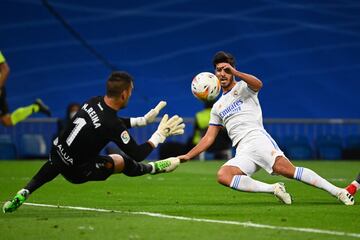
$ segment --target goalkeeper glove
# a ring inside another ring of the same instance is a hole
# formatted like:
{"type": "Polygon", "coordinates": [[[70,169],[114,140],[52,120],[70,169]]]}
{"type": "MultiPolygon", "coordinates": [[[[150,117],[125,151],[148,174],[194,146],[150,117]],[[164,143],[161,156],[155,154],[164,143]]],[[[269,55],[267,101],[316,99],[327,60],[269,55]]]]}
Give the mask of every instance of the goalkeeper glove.
{"type": "Polygon", "coordinates": [[[165,107],[167,103],[164,101],[160,101],[156,107],[152,109],[146,114],[142,117],[132,118],[130,118],[131,127],[140,127],[145,126],[150,123],[154,122],[157,116],[161,110],[165,107]]]}
{"type": "Polygon", "coordinates": [[[157,131],[153,134],[149,140],[154,146],[155,147],[157,147],[159,143],[163,143],[167,137],[174,135],[180,135],[184,133],[185,124],[183,123],[183,119],[180,117],[176,115],[169,119],[168,115],[166,114],[165,114],[162,119],[158,127],[157,131]]]}

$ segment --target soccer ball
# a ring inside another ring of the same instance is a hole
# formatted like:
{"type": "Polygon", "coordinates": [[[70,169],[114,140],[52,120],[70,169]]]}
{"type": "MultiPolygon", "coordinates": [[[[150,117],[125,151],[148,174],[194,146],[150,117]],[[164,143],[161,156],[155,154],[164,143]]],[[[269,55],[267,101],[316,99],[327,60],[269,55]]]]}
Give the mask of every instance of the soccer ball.
{"type": "Polygon", "coordinates": [[[208,72],[204,72],[197,74],[193,79],[191,84],[191,88],[193,95],[197,98],[202,101],[212,101],[219,95],[221,87],[220,86],[220,82],[216,76],[212,73],[208,72]]]}

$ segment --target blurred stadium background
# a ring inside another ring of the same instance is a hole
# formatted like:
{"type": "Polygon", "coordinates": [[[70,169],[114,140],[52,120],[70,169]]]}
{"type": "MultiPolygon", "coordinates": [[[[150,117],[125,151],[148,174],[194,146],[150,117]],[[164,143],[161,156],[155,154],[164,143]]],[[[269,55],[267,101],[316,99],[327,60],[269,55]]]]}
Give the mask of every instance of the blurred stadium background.
{"type": "MultiPolygon", "coordinates": [[[[12,70],[7,83],[8,101],[11,109],[30,103],[40,96],[51,108],[54,118],[46,119],[38,116],[10,129],[0,128],[2,158],[46,157],[50,142],[57,130],[57,118],[64,118],[66,106],[71,102],[82,102],[92,96],[104,94],[104,82],[112,69],[126,70],[135,77],[135,90],[128,108],[121,112],[121,116],[138,116],[144,114],[161,100],[169,102],[165,111],[170,114],[178,114],[186,118],[188,124],[186,135],[171,140],[185,142],[192,133],[192,120],[195,113],[203,108],[203,104],[191,96],[190,83],[194,75],[203,71],[214,71],[210,61],[215,52],[222,50],[231,52],[237,57],[239,70],[254,74],[264,82],[264,88],[259,94],[267,129],[287,152],[290,157],[301,159],[320,159],[359,158],[360,140],[360,102],[358,72],[360,68],[360,3],[352,0],[336,1],[282,1],[278,0],[232,1],[221,2],[196,0],[150,1],[121,1],[79,0],[75,1],[1,0],[0,29],[0,48],[12,70]]],[[[134,132],[139,142],[145,141],[156,126],[134,132]]],[[[155,160],[158,156],[155,151],[149,158],[155,160]]]]}

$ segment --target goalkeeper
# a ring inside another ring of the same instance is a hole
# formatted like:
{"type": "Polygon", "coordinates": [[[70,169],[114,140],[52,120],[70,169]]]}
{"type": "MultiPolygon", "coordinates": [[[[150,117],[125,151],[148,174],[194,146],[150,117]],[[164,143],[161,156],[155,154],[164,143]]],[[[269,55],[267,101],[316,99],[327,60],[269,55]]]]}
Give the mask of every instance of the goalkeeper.
{"type": "Polygon", "coordinates": [[[128,128],[144,126],[154,121],[160,110],[165,107],[166,102],[162,101],[153,109],[148,112],[144,117],[130,118],[117,118],[117,112],[126,107],[133,90],[133,79],[127,72],[113,72],[107,81],[106,95],[92,98],[86,102],[60,133],[58,137],[54,140],[49,159],[23,189],[18,192],[12,200],[5,203],[3,207],[3,212],[13,212],[37,189],[60,174],[67,180],[72,183],[78,184],[90,181],[100,181],[105,180],[114,173],[123,173],[128,176],[140,176],[148,173],[153,174],[173,171],[180,163],[179,158],[170,158],[148,163],[140,162],[145,159],[158,144],[163,143],[167,136],[183,134],[185,126],[181,118],[176,115],[169,119],[168,115],[164,115],[157,129],[147,142],[138,145],[128,132],[128,128]],[[120,155],[116,154],[104,156],[98,154],[109,141],[115,142],[124,153],[120,155]]]}

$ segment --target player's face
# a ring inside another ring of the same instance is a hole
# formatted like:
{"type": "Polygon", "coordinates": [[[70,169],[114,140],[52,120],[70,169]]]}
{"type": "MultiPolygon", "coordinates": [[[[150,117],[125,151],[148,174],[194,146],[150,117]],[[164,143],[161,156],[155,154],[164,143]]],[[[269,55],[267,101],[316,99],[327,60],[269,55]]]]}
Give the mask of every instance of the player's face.
{"type": "Polygon", "coordinates": [[[230,87],[233,82],[234,77],[230,70],[231,69],[225,68],[225,67],[223,63],[219,63],[218,65],[217,63],[215,70],[215,74],[219,80],[222,88],[226,90],[227,89],[230,87]]]}

